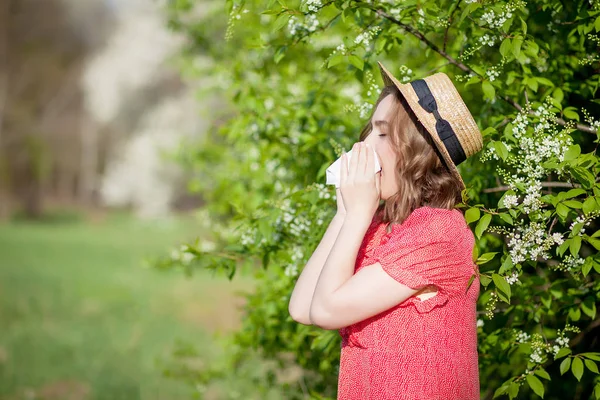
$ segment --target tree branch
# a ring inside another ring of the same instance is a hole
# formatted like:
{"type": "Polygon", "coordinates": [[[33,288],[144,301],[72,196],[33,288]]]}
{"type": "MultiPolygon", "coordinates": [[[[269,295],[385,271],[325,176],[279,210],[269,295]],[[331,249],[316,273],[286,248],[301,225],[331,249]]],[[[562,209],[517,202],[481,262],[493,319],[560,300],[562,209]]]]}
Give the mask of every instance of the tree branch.
{"type": "Polygon", "coordinates": [[[448,25],[446,28],[444,35],[444,38],[443,51],[446,51],[446,47],[448,39],[448,35],[453,19],[453,17],[455,13],[458,9],[462,0],[458,0],[455,7],[452,11],[449,18],[448,25]]]}
{"type": "MultiPolygon", "coordinates": [[[[367,5],[368,8],[376,13],[380,16],[403,28],[406,31],[411,34],[424,43],[433,50],[449,61],[449,63],[454,65],[463,71],[476,76],[483,78],[483,76],[479,74],[463,63],[456,60],[445,51],[445,44],[443,49],[441,49],[427,38],[421,32],[409,25],[405,24],[391,16],[381,9],[376,9],[372,8],[367,5]]],[[[581,131],[588,133],[596,134],[598,132],[590,126],[578,123],[577,122],[576,128],[581,131]]],[[[502,99],[521,112],[522,107],[508,96],[502,97],[502,99]]],[[[564,126],[567,124],[565,120],[561,118],[556,118],[555,120],[559,125],[564,126]]],[[[533,111],[529,113],[533,115],[533,111]]]]}
{"type": "MultiPolygon", "coordinates": [[[[542,187],[555,187],[574,188],[581,187],[581,185],[579,184],[574,184],[567,182],[542,182],[542,187]]],[[[511,188],[508,186],[498,186],[500,187],[491,188],[487,188],[482,190],[483,193],[489,193],[505,191],[509,190],[511,188]]]]}

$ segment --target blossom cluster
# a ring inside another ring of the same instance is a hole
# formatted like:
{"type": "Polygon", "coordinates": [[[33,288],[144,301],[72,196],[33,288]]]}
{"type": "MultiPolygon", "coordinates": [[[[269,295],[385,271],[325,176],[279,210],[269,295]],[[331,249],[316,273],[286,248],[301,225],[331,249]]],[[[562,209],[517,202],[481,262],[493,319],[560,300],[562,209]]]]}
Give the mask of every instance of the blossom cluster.
{"type": "Polygon", "coordinates": [[[512,285],[519,281],[518,276],[519,276],[518,271],[514,271],[512,275],[510,276],[506,276],[505,278],[509,285],[512,285]]]}
{"type": "Polygon", "coordinates": [[[564,257],[562,261],[557,265],[552,268],[560,271],[572,271],[583,265],[586,260],[578,256],[574,256],[569,254],[564,257]]]}
{"type": "Polygon", "coordinates": [[[369,45],[371,40],[382,30],[380,26],[374,26],[356,36],[354,43],[358,45],[362,44],[365,48],[369,45]]]}
{"type": "Polygon", "coordinates": [[[487,318],[492,319],[494,314],[494,310],[495,310],[498,299],[498,294],[494,291],[490,292],[490,297],[486,304],[485,314],[487,318]]]}
{"type": "Polygon", "coordinates": [[[172,249],[170,253],[170,257],[172,261],[180,263],[184,265],[187,265],[191,263],[191,261],[195,259],[195,255],[189,251],[189,247],[186,245],[182,245],[177,249],[172,249]]]}
{"type": "Polygon", "coordinates": [[[486,74],[490,82],[494,81],[494,80],[500,76],[500,71],[497,70],[497,67],[493,66],[486,71],[486,74]]]}
{"type": "Polygon", "coordinates": [[[533,221],[528,225],[517,225],[508,235],[508,242],[509,252],[511,259],[514,264],[521,263],[527,260],[536,261],[539,256],[545,260],[551,257],[548,251],[555,243],[554,238],[547,235],[545,228],[545,224],[537,221],[533,221]]]}
{"type": "Polygon", "coordinates": [[[347,54],[347,50],[345,46],[346,45],[342,43],[336,47],[337,48],[333,50],[332,55],[338,53],[338,52],[343,55],[345,55],[347,54]]]}
{"type": "Polygon", "coordinates": [[[505,207],[509,209],[518,206],[518,196],[516,195],[505,195],[503,201],[505,207]]]}
{"type": "Polygon", "coordinates": [[[417,20],[419,24],[423,25],[425,22],[425,18],[424,20],[425,14],[422,8],[419,8],[418,13],[420,17],[419,16],[418,20],[417,20]]]}
{"type": "MultiPolygon", "coordinates": [[[[546,342],[543,335],[536,333],[530,335],[523,331],[518,329],[513,329],[513,336],[515,343],[520,344],[525,343],[529,343],[532,349],[529,357],[529,361],[534,364],[539,364],[543,363],[546,357],[546,354],[550,354],[555,357],[562,347],[563,348],[568,347],[570,339],[566,336],[567,332],[578,333],[581,331],[578,327],[567,324],[563,330],[557,329],[557,337],[554,341],[554,343],[546,342]]],[[[526,369],[522,375],[524,376],[530,373],[530,369],[526,369]]]]}
{"type": "Polygon", "coordinates": [[[233,29],[237,20],[241,19],[241,14],[249,13],[249,9],[238,9],[238,4],[233,4],[232,10],[229,15],[226,31],[225,38],[228,42],[233,36],[233,29]]]}
{"type": "Polygon", "coordinates": [[[306,4],[309,12],[317,12],[319,9],[319,7],[322,7],[322,1],[320,0],[306,0],[306,4]]]}
{"type": "Polygon", "coordinates": [[[523,331],[516,329],[513,330],[513,331],[515,338],[514,338],[517,343],[525,343],[529,341],[530,337],[530,335],[523,331]]]}
{"type": "MultiPolygon", "coordinates": [[[[531,109],[529,104],[518,113],[512,122],[512,135],[516,141],[515,146],[517,152],[516,156],[507,158],[507,164],[514,166],[515,172],[511,174],[499,167],[498,172],[507,182],[511,190],[518,192],[523,191],[525,196],[522,201],[523,211],[527,214],[537,211],[543,205],[540,199],[542,186],[540,181],[550,172],[543,166],[544,162],[554,159],[564,161],[564,155],[572,143],[572,139],[567,129],[558,130],[553,120],[554,116],[549,109],[549,105],[541,104],[533,113],[537,122],[530,121],[529,113],[531,109]]],[[[505,205],[509,208],[518,206],[518,195],[505,196],[505,205]]],[[[482,161],[491,158],[497,158],[494,147],[490,147],[481,156],[482,161]]],[[[557,168],[556,173],[563,174],[562,169],[557,168]]]]}
{"type": "Polygon", "coordinates": [[[513,14],[517,9],[525,6],[525,2],[521,0],[516,0],[510,2],[504,6],[503,10],[497,13],[493,10],[486,11],[481,17],[481,21],[483,25],[492,28],[499,28],[508,20],[513,17],[513,14]]]}
{"type": "Polygon", "coordinates": [[[303,260],[304,255],[302,247],[298,246],[294,246],[291,250],[291,263],[287,265],[284,270],[284,274],[289,277],[296,277],[298,274],[298,264],[303,260]]]}
{"type": "MultiPolygon", "coordinates": [[[[354,104],[349,104],[344,106],[344,112],[354,112],[358,111],[361,119],[365,119],[373,108],[373,104],[368,101],[363,101],[362,97],[356,92],[353,97],[354,97],[354,104]]],[[[367,91],[367,96],[371,96],[374,92],[379,94],[379,88],[377,84],[371,71],[367,71],[365,72],[367,91]]]]}
{"type": "Polygon", "coordinates": [[[481,17],[481,20],[483,23],[491,28],[500,28],[506,21],[512,17],[512,12],[501,12],[497,14],[492,10],[485,12],[481,17]]]}
{"type": "Polygon", "coordinates": [[[411,80],[411,76],[413,73],[412,69],[409,68],[405,65],[401,65],[399,68],[399,74],[397,75],[400,79],[402,83],[406,83],[410,81],[411,80]]]}
{"type": "Polygon", "coordinates": [[[574,228],[579,228],[578,233],[579,236],[586,232],[584,227],[589,225],[591,222],[592,218],[586,217],[582,215],[578,215],[572,222],[569,229],[572,231],[576,229],[574,228]]]}
{"type": "Polygon", "coordinates": [[[492,47],[496,42],[496,37],[493,35],[484,34],[484,35],[479,38],[479,42],[483,45],[486,45],[492,47]]]}
{"type": "Polygon", "coordinates": [[[584,120],[589,124],[591,128],[597,130],[595,131],[600,131],[600,120],[596,120],[593,116],[590,115],[586,109],[582,109],[582,113],[584,114],[584,120]]]}
{"type": "Polygon", "coordinates": [[[295,36],[299,33],[304,33],[308,32],[311,33],[316,31],[319,26],[319,21],[316,14],[307,14],[304,19],[304,23],[301,23],[298,17],[294,16],[291,16],[288,21],[288,29],[291,36],[295,36]]]}

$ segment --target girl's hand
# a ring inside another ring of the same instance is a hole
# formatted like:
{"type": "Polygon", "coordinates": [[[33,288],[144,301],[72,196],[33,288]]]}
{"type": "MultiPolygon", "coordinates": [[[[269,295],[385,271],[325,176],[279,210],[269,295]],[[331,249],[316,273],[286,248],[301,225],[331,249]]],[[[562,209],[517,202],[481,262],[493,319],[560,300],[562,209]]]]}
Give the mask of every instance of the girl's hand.
{"type": "Polygon", "coordinates": [[[337,211],[337,215],[344,217],[345,217],[346,213],[346,209],[345,209],[341,192],[340,188],[336,188],[336,193],[337,211]]]}
{"type": "Polygon", "coordinates": [[[373,172],[375,165],[374,159],[375,155],[373,150],[370,146],[363,142],[359,142],[354,144],[352,151],[353,155],[348,166],[347,156],[345,152],[342,156],[340,183],[340,189],[346,214],[346,218],[350,218],[368,226],[371,222],[374,215],[378,207],[380,198],[380,184],[381,176],[380,172],[374,174],[373,172]]]}

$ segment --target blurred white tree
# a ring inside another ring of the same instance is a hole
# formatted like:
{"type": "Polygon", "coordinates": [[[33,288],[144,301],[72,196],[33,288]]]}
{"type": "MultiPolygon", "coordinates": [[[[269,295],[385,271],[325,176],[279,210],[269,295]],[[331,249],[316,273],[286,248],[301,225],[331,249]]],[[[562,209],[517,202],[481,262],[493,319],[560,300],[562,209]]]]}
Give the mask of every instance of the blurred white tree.
{"type": "Polygon", "coordinates": [[[90,193],[97,189],[104,204],[110,206],[132,206],[138,215],[146,217],[168,214],[178,188],[184,184],[180,167],[165,160],[163,153],[175,150],[182,137],[201,134],[203,128],[201,120],[197,112],[198,104],[195,100],[189,83],[185,85],[180,82],[179,73],[172,60],[178,54],[183,40],[165,27],[165,16],[158,1],[129,1],[109,2],[116,14],[116,26],[105,47],[90,58],[82,78],[85,106],[91,118],[82,132],[88,138],[82,141],[82,171],[88,171],[84,192],[90,193]],[[96,180],[99,131],[106,125],[114,125],[121,132],[112,146],[103,177],[96,180]]]}

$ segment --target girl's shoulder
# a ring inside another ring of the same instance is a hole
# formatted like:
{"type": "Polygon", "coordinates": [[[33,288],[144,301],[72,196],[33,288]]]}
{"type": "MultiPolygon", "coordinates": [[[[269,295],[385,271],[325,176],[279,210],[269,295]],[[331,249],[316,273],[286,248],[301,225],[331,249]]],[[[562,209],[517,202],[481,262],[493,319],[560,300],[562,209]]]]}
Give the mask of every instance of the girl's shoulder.
{"type": "Polygon", "coordinates": [[[411,214],[400,224],[393,224],[388,236],[404,236],[409,235],[419,239],[432,238],[442,238],[457,234],[465,229],[470,231],[463,214],[459,209],[448,209],[426,206],[422,206],[413,210],[411,214]]]}

